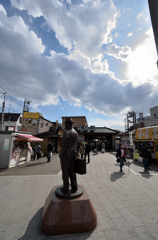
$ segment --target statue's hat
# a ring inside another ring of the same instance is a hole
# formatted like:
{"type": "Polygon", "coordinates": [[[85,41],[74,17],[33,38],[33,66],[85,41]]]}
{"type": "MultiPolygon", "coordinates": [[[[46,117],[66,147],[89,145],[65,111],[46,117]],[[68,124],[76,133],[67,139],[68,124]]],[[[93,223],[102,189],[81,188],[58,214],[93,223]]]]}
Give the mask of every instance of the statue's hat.
{"type": "Polygon", "coordinates": [[[65,124],[68,123],[73,123],[73,120],[70,118],[66,118],[65,123],[65,124]]]}

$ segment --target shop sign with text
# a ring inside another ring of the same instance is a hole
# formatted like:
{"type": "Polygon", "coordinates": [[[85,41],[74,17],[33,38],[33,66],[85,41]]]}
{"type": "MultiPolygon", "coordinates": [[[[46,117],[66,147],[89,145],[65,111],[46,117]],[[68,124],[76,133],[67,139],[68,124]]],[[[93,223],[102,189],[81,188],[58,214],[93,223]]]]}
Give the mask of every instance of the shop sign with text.
{"type": "Polygon", "coordinates": [[[38,113],[28,112],[24,112],[23,114],[23,118],[39,118],[39,113],[37,112],[38,113]]]}

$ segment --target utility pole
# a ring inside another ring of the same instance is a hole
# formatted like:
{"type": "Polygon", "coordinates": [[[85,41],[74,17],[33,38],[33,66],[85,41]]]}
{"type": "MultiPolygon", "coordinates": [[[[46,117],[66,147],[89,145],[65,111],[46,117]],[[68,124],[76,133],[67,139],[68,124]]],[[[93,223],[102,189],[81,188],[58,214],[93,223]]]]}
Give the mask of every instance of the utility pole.
{"type": "Polygon", "coordinates": [[[129,130],[127,131],[132,130],[136,127],[136,114],[133,110],[132,112],[128,112],[127,115],[127,126],[126,130],[129,130]],[[132,117],[132,122],[131,120],[132,117]]]}
{"type": "Polygon", "coordinates": [[[25,110],[25,105],[26,99],[25,97],[23,109],[23,114],[25,110]]]}
{"type": "Polygon", "coordinates": [[[23,114],[25,112],[29,112],[29,105],[31,102],[32,101],[27,101],[25,97],[23,109],[23,114]]]}
{"type": "Polygon", "coordinates": [[[2,93],[4,94],[4,102],[2,104],[2,113],[1,126],[1,131],[3,131],[4,117],[5,101],[6,93],[2,93]]]}

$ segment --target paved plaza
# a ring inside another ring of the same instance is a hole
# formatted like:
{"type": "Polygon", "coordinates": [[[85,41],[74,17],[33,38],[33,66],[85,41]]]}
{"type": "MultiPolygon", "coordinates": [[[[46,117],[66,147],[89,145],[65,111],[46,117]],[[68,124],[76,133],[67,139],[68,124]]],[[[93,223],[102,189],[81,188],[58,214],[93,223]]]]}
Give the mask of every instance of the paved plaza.
{"type": "Polygon", "coordinates": [[[142,163],[137,163],[129,159],[129,164],[123,167],[123,173],[119,172],[119,166],[113,153],[107,153],[103,154],[99,153],[98,155],[91,155],[91,159],[90,164],[87,164],[87,175],[77,175],[78,179],[78,183],[84,186],[92,202],[97,213],[98,220],[96,229],[91,232],[70,235],[56,236],[47,236],[41,232],[40,228],[42,211],[44,206],[45,200],[53,186],[62,184],[60,167],[58,154],[54,155],[51,163],[46,163],[46,157],[19,167],[0,172],[0,240],[45,240],[49,239],[70,240],[87,240],[85,239],[102,240],[158,240],[158,169],[157,165],[152,164],[151,170],[144,172],[142,163]]]}

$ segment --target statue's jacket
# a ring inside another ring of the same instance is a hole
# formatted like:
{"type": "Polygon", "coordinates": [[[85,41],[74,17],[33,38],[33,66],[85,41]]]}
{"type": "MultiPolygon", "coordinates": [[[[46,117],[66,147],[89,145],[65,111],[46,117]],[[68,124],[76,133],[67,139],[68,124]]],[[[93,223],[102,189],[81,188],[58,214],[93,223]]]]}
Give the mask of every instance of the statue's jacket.
{"type": "Polygon", "coordinates": [[[78,135],[74,128],[73,128],[69,130],[65,130],[64,133],[63,138],[61,151],[59,156],[61,157],[59,158],[67,157],[65,156],[70,157],[77,156],[77,152],[78,140],[78,135]]]}

